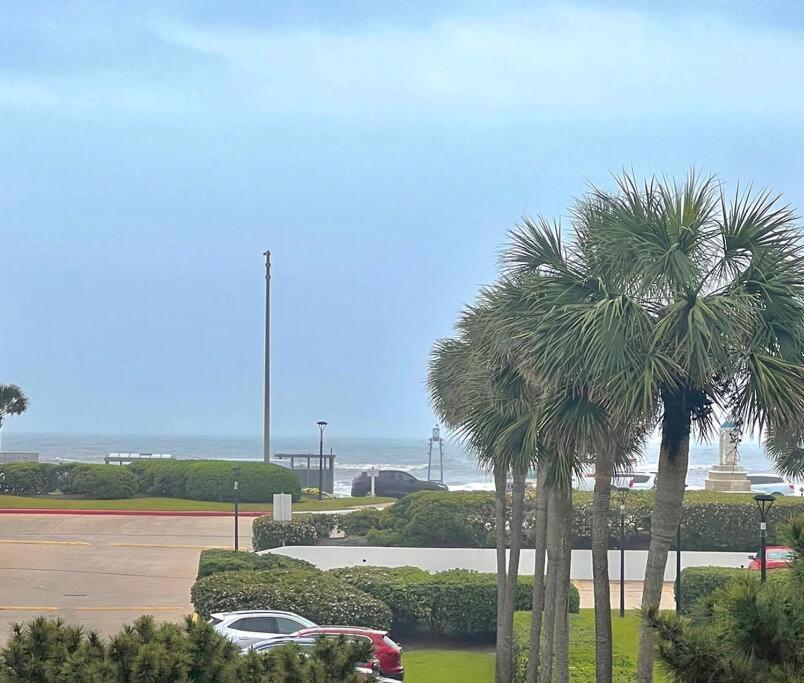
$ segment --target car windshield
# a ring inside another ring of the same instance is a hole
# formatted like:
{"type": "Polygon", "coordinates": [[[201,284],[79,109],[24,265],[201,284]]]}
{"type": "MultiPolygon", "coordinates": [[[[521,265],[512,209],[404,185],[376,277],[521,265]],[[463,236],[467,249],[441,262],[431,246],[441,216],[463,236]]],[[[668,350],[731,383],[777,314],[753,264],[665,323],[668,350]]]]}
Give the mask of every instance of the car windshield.
{"type": "Polygon", "coordinates": [[[792,559],[792,555],[791,551],[783,550],[768,550],[766,552],[767,560],[788,560],[792,559]]]}

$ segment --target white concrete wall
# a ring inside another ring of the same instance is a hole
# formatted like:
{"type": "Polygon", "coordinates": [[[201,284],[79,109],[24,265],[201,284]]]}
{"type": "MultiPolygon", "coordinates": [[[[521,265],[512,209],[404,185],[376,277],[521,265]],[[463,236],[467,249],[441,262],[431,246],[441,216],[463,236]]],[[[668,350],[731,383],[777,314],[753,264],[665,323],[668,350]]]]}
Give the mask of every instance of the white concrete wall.
{"type": "MultiPolygon", "coordinates": [[[[496,572],[496,551],[492,549],[444,548],[399,548],[332,546],[295,546],[273,549],[262,553],[273,552],[305,560],[323,569],[365,565],[394,567],[411,565],[432,571],[441,571],[458,568],[489,572],[496,572]]],[[[682,552],[682,567],[713,565],[727,567],[737,567],[748,564],[748,553],[702,552],[682,552]]],[[[648,551],[631,550],[625,552],[625,580],[643,580],[648,551]]],[[[591,550],[573,550],[571,577],[578,580],[592,580],[591,550]]],[[[520,560],[520,575],[532,573],[534,562],[534,551],[523,550],[520,560]]],[[[612,549],[609,553],[610,580],[619,580],[620,552],[612,549]]],[[[665,572],[665,581],[675,581],[676,555],[671,551],[665,572]]]]}

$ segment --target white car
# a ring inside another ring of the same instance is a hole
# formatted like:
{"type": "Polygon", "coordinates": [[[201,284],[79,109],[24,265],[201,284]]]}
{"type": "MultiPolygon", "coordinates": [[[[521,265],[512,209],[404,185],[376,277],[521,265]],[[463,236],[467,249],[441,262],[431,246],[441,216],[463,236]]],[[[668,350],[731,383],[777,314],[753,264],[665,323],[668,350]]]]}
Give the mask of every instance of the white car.
{"type": "MultiPolygon", "coordinates": [[[[632,490],[652,490],[655,486],[656,473],[644,472],[631,472],[613,476],[611,485],[613,490],[621,488],[628,488],[632,490]]],[[[574,483],[574,489],[584,491],[594,491],[595,477],[594,472],[580,477],[576,477],[574,483]]]]}
{"type": "Polygon", "coordinates": [[[774,495],[791,496],[799,495],[800,493],[797,489],[795,484],[787,480],[783,477],[773,473],[748,473],[747,476],[751,484],[751,488],[752,492],[774,495]]]}
{"type": "Polygon", "coordinates": [[[212,614],[210,622],[219,633],[232,641],[241,648],[246,648],[256,643],[278,636],[288,635],[300,630],[317,626],[313,622],[292,612],[269,610],[246,610],[242,611],[212,614]]]}

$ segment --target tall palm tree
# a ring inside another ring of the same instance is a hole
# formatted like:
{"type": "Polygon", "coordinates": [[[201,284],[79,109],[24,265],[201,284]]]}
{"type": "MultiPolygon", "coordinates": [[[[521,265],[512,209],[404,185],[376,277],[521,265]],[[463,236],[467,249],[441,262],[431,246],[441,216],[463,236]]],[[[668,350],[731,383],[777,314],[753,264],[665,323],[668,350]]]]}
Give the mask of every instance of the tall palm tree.
{"type": "MultiPolygon", "coordinates": [[[[595,190],[573,211],[573,240],[565,249],[558,228],[543,221],[525,223],[507,252],[510,265],[526,285],[518,317],[511,315],[503,332],[526,340],[531,360],[541,376],[552,382],[578,381],[619,421],[634,420],[647,426],[658,416],[661,427],[658,482],[651,522],[651,539],[643,588],[643,608],[647,610],[659,604],[668,550],[679,524],[692,432],[705,436],[711,431],[713,407],[719,405],[736,414],[750,429],[794,425],[804,411],[804,266],[794,212],[769,193],[737,192],[730,201],[712,178],[700,178],[693,173],[683,185],[655,178],[641,185],[628,173],[617,179],[618,189],[614,194],[595,190]]],[[[654,634],[643,626],[640,638],[638,681],[652,681],[654,634]]]]}
{"type": "Polygon", "coordinates": [[[497,637],[497,681],[512,681],[512,647],[513,617],[523,522],[525,477],[535,458],[532,407],[527,397],[528,389],[512,367],[482,344],[482,338],[476,331],[475,313],[468,311],[463,320],[464,332],[460,338],[442,340],[436,343],[431,359],[428,383],[435,408],[444,422],[465,440],[480,462],[494,471],[495,489],[498,594],[497,637]],[[506,488],[509,472],[513,474],[511,520],[510,557],[506,558],[506,521],[507,513],[506,488]]]}
{"type": "Polygon", "coordinates": [[[0,384],[0,435],[2,429],[4,418],[15,415],[19,415],[27,410],[28,404],[28,398],[22,391],[18,385],[10,384],[0,384]]]}

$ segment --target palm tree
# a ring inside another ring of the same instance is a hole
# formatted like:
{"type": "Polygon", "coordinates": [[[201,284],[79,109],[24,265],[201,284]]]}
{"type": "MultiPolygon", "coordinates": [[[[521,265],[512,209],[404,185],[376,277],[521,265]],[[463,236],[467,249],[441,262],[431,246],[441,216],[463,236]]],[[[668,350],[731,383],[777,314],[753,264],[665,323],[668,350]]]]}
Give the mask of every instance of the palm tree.
{"type": "MultiPolygon", "coordinates": [[[[730,202],[713,178],[701,179],[693,173],[683,185],[655,178],[641,185],[628,173],[617,179],[617,193],[595,190],[573,210],[573,241],[564,248],[558,226],[528,220],[516,234],[507,255],[510,269],[522,279],[524,291],[517,315],[510,315],[500,333],[517,336],[527,345],[530,362],[547,382],[578,382],[620,423],[632,422],[647,427],[658,417],[661,427],[658,482],[651,522],[651,539],[643,588],[643,609],[648,610],[659,604],[668,550],[679,524],[692,431],[705,437],[711,430],[714,405],[735,413],[750,428],[774,427],[779,430],[797,423],[804,407],[804,266],[794,212],[769,193],[737,192],[730,202]]],[[[652,681],[654,633],[643,625],[640,638],[638,681],[652,681]]]]}
{"type": "Polygon", "coordinates": [[[0,435],[2,428],[4,418],[15,415],[19,415],[27,410],[28,404],[28,398],[22,391],[19,386],[12,384],[0,384],[0,435]]]}

